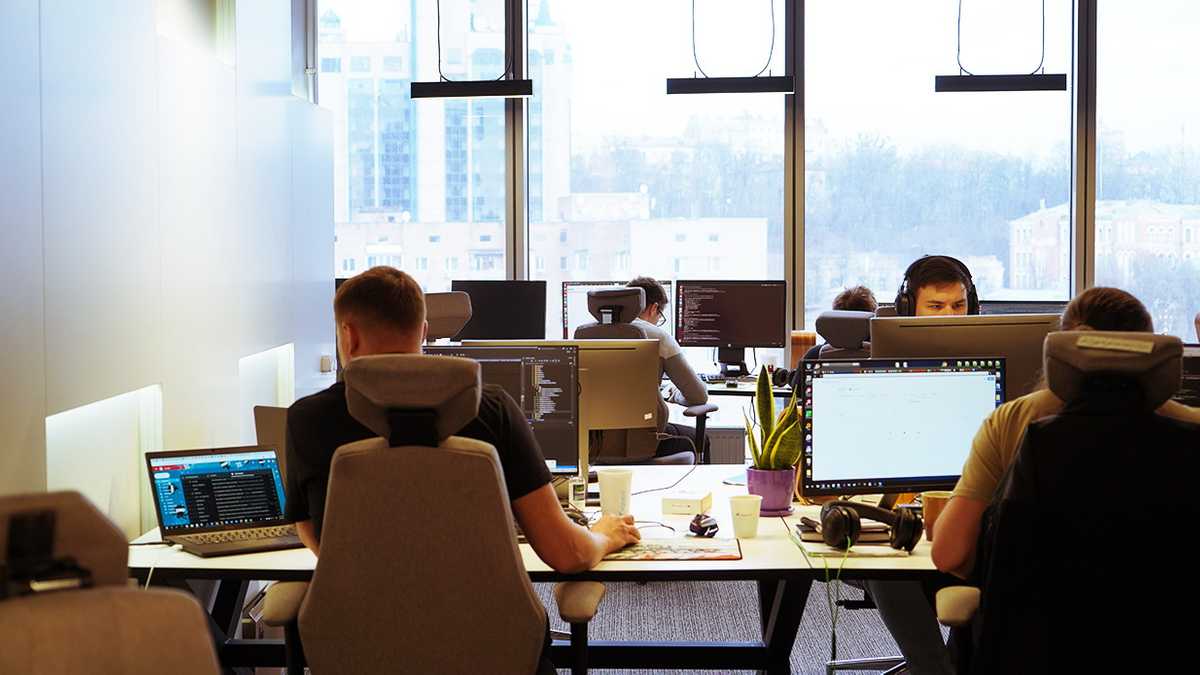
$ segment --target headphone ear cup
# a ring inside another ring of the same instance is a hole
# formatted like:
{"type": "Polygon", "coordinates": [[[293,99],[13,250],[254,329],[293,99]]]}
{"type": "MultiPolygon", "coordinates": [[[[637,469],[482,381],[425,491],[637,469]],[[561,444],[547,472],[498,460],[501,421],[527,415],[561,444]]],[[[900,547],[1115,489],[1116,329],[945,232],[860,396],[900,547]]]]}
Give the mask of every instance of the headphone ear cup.
{"type": "Polygon", "coordinates": [[[852,509],[843,506],[833,505],[823,506],[821,522],[823,542],[831,547],[840,550],[845,550],[857,542],[861,528],[861,523],[858,513],[852,509]]]}
{"type": "Polygon", "coordinates": [[[898,509],[894,511],[895,521],[892,527],[891,538],[889,543],[893,548],[905,550],[911,552],[917,545],[923,533],[923,520],[908,509],[898,509]]]}
{"type": "Polygon", "coordinates": [[[776,368],[772,374],[772,383],[774,387],[781,388],[790,385],[793,375],[793,371],[781,368],[776,368]]]}

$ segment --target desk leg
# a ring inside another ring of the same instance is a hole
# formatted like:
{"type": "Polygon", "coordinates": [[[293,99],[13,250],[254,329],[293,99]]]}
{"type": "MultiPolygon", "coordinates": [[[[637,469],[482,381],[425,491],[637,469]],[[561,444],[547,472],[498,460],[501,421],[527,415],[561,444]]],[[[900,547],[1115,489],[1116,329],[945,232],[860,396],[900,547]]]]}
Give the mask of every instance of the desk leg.
{"type": "MultiPolygon", "coordinates": [[[[217,581],[216,592],[211,612],[212,624],[219,659],[225,664],[224,652],[229,643],[238,633],[240,627],[241,613],[245,603],[249,581],[217,581]]],[[[239,668],[226,667],[222,668],[224,673],[233,673],[248,672],[239,668]]]]}
{"type": "Polygon", "coordinates": [[[811,580],[790,579],[786,580],[759,582],[760,609],[762,613],[762,628],[763,642],[768,651],[769,665],[765,671],[759,671],[771,675],[790,675],[790,656],[802,617],[811,585],[811,580]]]}

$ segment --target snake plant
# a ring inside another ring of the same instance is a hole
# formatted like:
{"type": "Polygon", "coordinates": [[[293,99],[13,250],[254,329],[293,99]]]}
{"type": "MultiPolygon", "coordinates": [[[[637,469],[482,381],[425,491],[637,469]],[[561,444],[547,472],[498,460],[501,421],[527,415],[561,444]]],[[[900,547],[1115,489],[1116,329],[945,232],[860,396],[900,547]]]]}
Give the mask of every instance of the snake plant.
{"type": "Polygon", "coordinates": [[[784,470],[794,467],[799,460],[802,450],[803,421],[795,391],[785,406],[777,413],[769,375],[765,366],[760,369],[757,379],[752,416],[744,414],[747,436],[751,450],[754,468],[761,470],[784,470]]]}

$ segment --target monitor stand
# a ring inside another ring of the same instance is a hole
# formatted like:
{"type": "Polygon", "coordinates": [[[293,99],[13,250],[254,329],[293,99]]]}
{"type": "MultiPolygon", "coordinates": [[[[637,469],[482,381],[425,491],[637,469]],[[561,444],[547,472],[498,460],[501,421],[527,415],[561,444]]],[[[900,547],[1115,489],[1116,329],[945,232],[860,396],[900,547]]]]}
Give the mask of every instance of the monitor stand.
{"type": "Polygon", "coordinates": [[[727,379],[733,379],[747,376],[750,374],[745,362],[745,350],[742,348],[718,348],[718,361],[721,366],[721,376],[727,379]]]}
{"type": "Polygon", "coordinates": [[[889,511],[894,509],[900,493],[884,493],[881,497],[877,507],[889,511]]]}

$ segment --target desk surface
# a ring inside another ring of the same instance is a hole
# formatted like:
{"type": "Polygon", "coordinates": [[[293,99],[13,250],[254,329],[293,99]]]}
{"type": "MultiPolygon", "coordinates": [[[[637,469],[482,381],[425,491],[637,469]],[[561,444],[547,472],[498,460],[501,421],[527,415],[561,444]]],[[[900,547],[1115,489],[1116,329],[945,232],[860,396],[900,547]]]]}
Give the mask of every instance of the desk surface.
{"type": "MultiPolygon", "coordinates": [[[[756,386],[754,382],[738,382],[736,387],[729,387],[724,383],[705,383],[709,396],[732,396],[751,397],[755,395],[756,391],[756,386]]],[[[789,398],[792,394],[792,390],[788,387],[782,388],[773,388],[772,390],[776,398],[789,398]]]]}
{"type": "MultiPolygon", "coordinates": [[[[794,517],[760,519],[758,537],[741,540],[742,560],[730,561],[605,561],[589,572],[572,578],[590,578],[599,580],[684,579],[706,580],[741,579],[825,569],[822,560],[810,559],[789,539],[788,528],[803,514],[815,518],[820,507],[799,507],[794,517]]],[[[746,493],[746,487],[725,485],[720,481],[737,469],[728,465],[703,466],[634,466],[632,509],[645,539],[685,536],[691,516],[665,515],[661,512],[661,498],[676,489],[709,490],[714,494],[711,514],[719,521],[719,537],[734,537],[729,507],[729,496],[746,493]],[[635,493],[671,485],[686,475],[673,490],[635,493]],[[650,520],[675,528],[675,532],[653,525],[650,520]]],[[[228,578],[304,580],[309,578],[317,560],[306,548],[201,559],[177,547],[153,546],[130,546],[128,567],[139,577],[152,570],[179,578],[228,578]]],[[[874,572],[908,573],[933,571],[928,544],[924,540],[911,557],[877,559],[849,558],[843,567],[849,577],[874,572]]],[[[544,564],[527,544],[519,546],[526,568],[535,581],[547,581],[563,577],[544,564]]],[[[159,535],[157,528],[138,538],[136,542],[158,541],[159,535]]],[[[829,559],[831,568],[842,560],[829,559]]]]}

